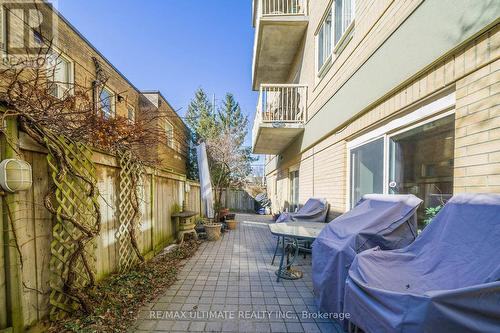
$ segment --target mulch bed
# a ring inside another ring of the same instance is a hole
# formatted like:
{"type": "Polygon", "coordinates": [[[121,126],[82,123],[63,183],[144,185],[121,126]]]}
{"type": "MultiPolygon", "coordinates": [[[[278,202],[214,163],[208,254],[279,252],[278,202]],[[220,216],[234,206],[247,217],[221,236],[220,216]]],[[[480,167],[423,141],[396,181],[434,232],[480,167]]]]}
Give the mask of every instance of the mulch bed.
{"type": "Polygon", "coordinates": [[[198,249],[200,242],[192,240],[185,242],[171,251],[157,256],[125,274],[113,275],[98,283],[95,287],[88,291],[88,295],[92,308],[91,313],[76,312],[69,318],[62,321],[49,323],[48,332],[77,332],[81,333],[102,332],[125,332],[129,330],[137,318],[140,308],[160,295],[177,280],[177,273],[184,264],[198,249]]]}

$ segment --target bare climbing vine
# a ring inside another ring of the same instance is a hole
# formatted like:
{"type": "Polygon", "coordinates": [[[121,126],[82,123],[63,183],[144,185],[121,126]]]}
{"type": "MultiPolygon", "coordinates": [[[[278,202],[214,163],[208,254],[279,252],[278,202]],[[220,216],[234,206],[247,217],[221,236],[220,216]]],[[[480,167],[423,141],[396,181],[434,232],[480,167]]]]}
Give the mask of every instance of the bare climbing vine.
{"type": "MultiPolygon", "coordinates": [[[[159,119],[166,116],[152,108],[144,108],[133,122],[123,116],[107,117],[103,109],[107,102],[100,99],[101,93],[108,79],[105,69],[97,58],[92,58],[95,68],[95,78],[92,82],[72,83],[57,81],[57,72],[60,55],[53,53],[50,47],[34,55],[29,55],[3,64],[0,71],[0,100],[7,108],[1,117],[4,125],[7,119],[14,118],[18,121],[19,129],[41,146],[46,148],[54,162],[57,170],[53,176],[54,181],[45,194],[43,202],[47,210],[61,219],[65,225],[78,230],[69,241],[74,248],[61,275],[65,292],[75,297],[84,311],[90,311],[90,305],[84,292],[76,282],[76,261],[81,260],[90,285],[94,285],[95,277],[85,249],[101,232],[101,217],[99,204],[97,200],[98,190],[96,181],[92,175],[75,167],[64,143],[75,145],[80,144],[115,155],[119,158],[126,152],[137,166],[136,170],[131,176],[133,190],[129,193],[134,211],[129,232],[130,242],[138,259],[145,261],[139,250],[136,235],[136,226],[140,217],[139,183],[143,167],[158,165],[161,161],[154,154],[148,154],[145,148],[164,141],[165,131],[159,127],[159,119]],[[58,208],[56,201],[57,184],[62,184],[68,176],[84,184],[85,191],[84,196],[90,200],[92,208],[91,223],[81,220],[79,214],[71,214],[58,208]]],[[[10,146],[12,141],[4,127],[1,130],[10,146]]],[[[16,148],[19,154],[23,154],[16,148]]]]}

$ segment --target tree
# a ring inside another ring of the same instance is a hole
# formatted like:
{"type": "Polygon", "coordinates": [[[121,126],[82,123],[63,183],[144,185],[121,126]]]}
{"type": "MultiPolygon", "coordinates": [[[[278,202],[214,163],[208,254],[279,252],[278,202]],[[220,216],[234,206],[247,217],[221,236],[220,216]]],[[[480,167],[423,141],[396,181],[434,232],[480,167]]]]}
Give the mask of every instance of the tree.
{"type": "Polygon", "coordinates": [[[201,87],[196,92],[188,107],[186,115],[186,123],[190,131],[187,166],[187,175],[188,179],[199,180],[198,170],[197,157],[195,146],[211,137],[215,136],[217,132],[216,116],[215,116],[212,104],[209,101],[207,95],[201,87]]]}
{"type": "Polygon", "coordinates": [[[222,104],[218,109],[217,116],[217,123],[218,135],[207,139],[207,151],[209,159],[212,183],[215,189],[215,203],[217,208],[221,208],[221,198],[223,190],[232,187],[241,187],[245,185],[247,177],[251,172],[251,163],[253,160],[251,156],[251,148],[243,146],[245,138],[248,133],[248,117],[243,114],[238,102],[234,98],[233,94],[227,93],[222,104]]]}
{"type": "MultiPolygon", "coordinates": [[[[225,188],[236,187],[241,187],[245,185],[247,176],[251,173],[251,149],[244,146],[244,141],[248,131],[248,117],[243,113],[239,104],[231,93],[227,93],[221,105],[215,110],[204,91],[200,88],[196,91],[195,95],[188,108],[185,121],[192,132],[192,142],[196,145],[202,142],[206,142],[207,153],[212,183],[215,191],[215,208],[220,208],[222,192],[225,188]]],[[[193,167],[196,162],[196,152],[192,148],[192,160],[189,164],[197,175],[197,167],[193,167]]]]}
{"type": "Polygon", "coordinates": [[[212,183],[215,191],[215,205],[216,211],[221,208],[221,199],[223,190],[232,187],[241,187],[245,185],[247,177],[251,172],[251,164],[252,160],[249,148],[242,146],[240,139],[242,127],[224,129],[219,135],[206,140],[209,164],[212,183]]]}
{"type": "Polygon", "coordinates": [[[244,141],[246,134],[247,136],[248,129],[247,131],[248,120],[247,116],[242,113],[240,106],[235,100],[233,94],[227,93],[224,100],[222,106],[218,110],[218,115],[220,126],[224,129],[239,129],[235,136],[241,145],[244,141]]]}
{"type": "Polygon", "coordinates": [[[195,93],[194,99],[190,103],[186,115],[186,122],[193,135],[193,140],[196,144],[216,135],[218,131],[217,119],[212,105],[209,101],[207,95],[200,87],[195,93]]]}

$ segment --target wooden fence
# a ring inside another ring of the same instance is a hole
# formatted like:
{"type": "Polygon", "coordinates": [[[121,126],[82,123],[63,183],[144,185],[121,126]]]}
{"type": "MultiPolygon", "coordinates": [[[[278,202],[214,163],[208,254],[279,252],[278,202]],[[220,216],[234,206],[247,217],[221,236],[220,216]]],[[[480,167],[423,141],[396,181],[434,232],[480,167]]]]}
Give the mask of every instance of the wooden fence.
{"type": "Polygon", "coordinates": [[[221,199],[221,205],[228,208],[232,211],[246,212],[250,211],[254,211],[255,207],[254,206],[254,198],[249,195],[245,190],[235,189],[227,189],[229,190],[224,190],[221,199]]]}
{"type": "MultiPolygon", "coordinates": [[[[19,141],[23,158],[33,166],[33,186],[27,191],[3,196],[0,208],[3,218],[3,233],[0,239],[0,332],[13,326],[15,331],[35,324],[48,315],[49,308],[50,292],[49,285],[52,232],[53,218],[43,205],[43,198],[51,182],[45,151],[20,133],[19,141]],[[12,229],[8,220],[7,201],[15,208],[11,214],[22,260],[22,268],[19,262],[19,257],[12,243],[12,229]]],[[[174,205],[182,206],[185,195],[188,200],[188,208],[200,213],[200,189],[197,183],[189,182],[190,192],[185,193],[186,176],[166,171],[150,170],[144,175],[142,213],[138,240],[141,251],[148,259],[175,240],[176,228],[170,217],[174,205]]],[[[94,152],[93,159],[95,164],[100,194],[99,200],[102,217],[102,227],[100,235],[96,240],[96,277],[100,279],[118,270],[118,247],[116,235],[118,225],[118,199],[119,167],[115,157],[101,153],[94,152]]],[[[6,150],[4,140],[2,150],[6,150]]],[[[2,159],[7,158],[3,152],[2,159]]]]}

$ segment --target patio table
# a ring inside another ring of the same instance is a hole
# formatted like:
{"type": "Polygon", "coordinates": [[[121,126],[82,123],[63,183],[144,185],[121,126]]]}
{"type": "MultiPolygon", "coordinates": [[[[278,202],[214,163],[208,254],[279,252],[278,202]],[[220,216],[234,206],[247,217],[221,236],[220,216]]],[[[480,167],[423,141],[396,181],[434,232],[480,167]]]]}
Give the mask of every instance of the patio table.
{"type": "Polygon", "coordinates": [[[269,224],[270,232],[281,239],[282,249],[282,253],[280,261],[280,265],[276,273],[278,283],[281,278],[293,280],[301,278],[303,274],[301,271],[291,268],[298,255],[299,247],[298,240],[308,240],[312,241],[316,239],[321,231],[328,223],[316,222],[286,222],[284,223],[279,223],[269,224]],[[293,244],[292,248],[296,249],[295,250],[291,259],[290,258],[290,251],[286,251],[291,247],[286,244],[285,239],[289,239],[293,244]],[[287,257],[286,265],[284,265],[284,257],[287,257]]]}

